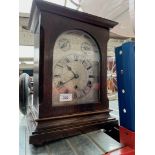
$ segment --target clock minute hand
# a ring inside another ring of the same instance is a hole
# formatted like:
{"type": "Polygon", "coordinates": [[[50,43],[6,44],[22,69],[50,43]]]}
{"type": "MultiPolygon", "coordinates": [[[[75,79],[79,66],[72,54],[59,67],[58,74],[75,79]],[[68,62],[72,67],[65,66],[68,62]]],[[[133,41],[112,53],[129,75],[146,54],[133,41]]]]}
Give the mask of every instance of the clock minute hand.
{"type": "Polygon", "coordinates": [[[74,79],[76,77],[72,77],[72,78],[64,82],[63,81],[63,85],[74,79]]]}
{"type": "Polygon", "coordinates": [[[60,81],[59,82],[57,86],[57,87],[61,87],[60,88],[65,84],[74,79],[76,78],[74,77],[72,77],[72,78],[64,82],[60,81]]]}

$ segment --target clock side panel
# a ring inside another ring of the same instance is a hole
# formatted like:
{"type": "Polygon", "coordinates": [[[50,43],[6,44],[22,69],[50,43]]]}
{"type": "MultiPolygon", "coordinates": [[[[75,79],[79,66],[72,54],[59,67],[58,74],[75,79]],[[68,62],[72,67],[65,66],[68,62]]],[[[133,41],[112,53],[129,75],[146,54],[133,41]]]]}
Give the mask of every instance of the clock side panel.
{"type": "Polygon", "coordinates": [[[39,80],[39,76],[40,72],[39,74],[40,68],[39,70],[40,60],[40,28],[39,23],[36,29],[36,31],[34,35],[34,62],[33,75],[33,79],[34,83],[33,86],[34,91],[33,98],[33,103],[32,107],[33,113],[34,113],[36,118],[38,118],[39,112],[39,86],[40,88],[39,80]]]}
{"type": "Polygon", "coordinates": [[[40,101],[39,112],[39,118],[57,116],[77,113],[91,111],[93,112],[99,110],[103,110],[108,109],[108,102],[107,95],[106,80],[107,76],[106,61],[107,44],[109,37],[109,31],[110,30],[99,27],[78,21],[72,20],[72,19],[44,12],[43,14],[42,12],[41,28],[44,34],[42,39],[43,41],[39,43],[45,45],[40,49],[40,53],[44,53],[40,60],[42,59],[41,63],[39,68],[41,69],[39,77],[42,85],[43,86],[39,85],[39,93],[40,91],[39,97],[41,97],[40,101]],[[100,52],[100,60],[101,58],[100,69],[101,72],[100,77],[101,80],[100,85],[100,100],[98,103],[92,104],[87,103],[85,104],[79,105],[61,106],[57,107],[52,105],[52,89],[53,67],[53,51],[55,43],[57,39],[63,32],[69,31],[71,30],[80,30],[85,32],[92,36],[96,42],[99,48],[100,52]]]}
{"type": "Polygon", "coordinates": [[[99,41],[99,46],[101,50],[101,64],[100,68],[101,72],[100,77],[101,81],[100,86],[101,92],[100,96],[101,98],[101,102],[104,103],[104,102],[106,103],[104,108],[109,108],[109,101],[107,95],[107,45],[109,37],[109,32],[108,31],[104,32],[105,34],[105,38],[103,39],[101,35],[99,39],[99,40],[103,40],[103,41],[99,41]]]}

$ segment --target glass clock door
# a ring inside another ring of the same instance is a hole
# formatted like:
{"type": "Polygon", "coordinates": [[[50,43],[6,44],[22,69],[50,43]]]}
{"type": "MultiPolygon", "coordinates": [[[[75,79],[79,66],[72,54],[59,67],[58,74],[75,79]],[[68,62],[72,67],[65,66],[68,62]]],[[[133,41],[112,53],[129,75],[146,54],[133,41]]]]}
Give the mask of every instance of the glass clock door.
{"type": "Polygon", "coordinates": [[[68,31],[60,35],[56,41],[54,48],[53,57],[53,64],[52,95],[52,102],[53,106],[69,105],[74,104],[96,103],[99,102],[99,98],[100,88],[99,90],[100,82],[100,58],[99,49],[96,43],[92,37],[88,34],[82,31],[75,30],[73,31],[68,31]]]}

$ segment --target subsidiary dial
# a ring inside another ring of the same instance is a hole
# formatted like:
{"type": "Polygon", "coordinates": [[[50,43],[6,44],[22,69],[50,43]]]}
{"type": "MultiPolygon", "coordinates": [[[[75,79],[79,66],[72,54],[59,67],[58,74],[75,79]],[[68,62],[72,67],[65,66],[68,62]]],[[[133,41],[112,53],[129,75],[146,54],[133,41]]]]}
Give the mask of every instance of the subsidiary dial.
{"type": "Polygon", "coordinates": [[[81,45],[81,49],[86,55],[87,53],[87,52],[92,50],[92,48],[90,44],[91,43],[85,42],[84,41],[81,45]]]}
{"type": "Polygon", "coordinates": [[[60,49],[64,51],[68,51],[70,48],[70,43],[68,39],[64,38],[63,38],[59,40],[59,45],[60,49]]]}

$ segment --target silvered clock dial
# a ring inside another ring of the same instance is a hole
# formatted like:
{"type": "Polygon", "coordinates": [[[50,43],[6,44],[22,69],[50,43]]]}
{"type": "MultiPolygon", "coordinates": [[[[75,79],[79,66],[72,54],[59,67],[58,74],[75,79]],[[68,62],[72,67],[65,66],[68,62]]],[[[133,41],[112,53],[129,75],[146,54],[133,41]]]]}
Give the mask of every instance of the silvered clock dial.
{"type": "Polygon", "coordinates": [[[53,77],[52,82],[53,80],[52,87],[52,102],[54,106],[65,105],[76,104],[95,103],[99,102],[99,89],[100,79],[99,77],[100,73],[99,67],[100,69],[100,61],[99,50],[96,43],[92,37],[86,33],[82,31],[78,31],[76,30],[74,31],[68,31],[60,35],[56,41],[54,48],[53,61],[53,77]]]}

